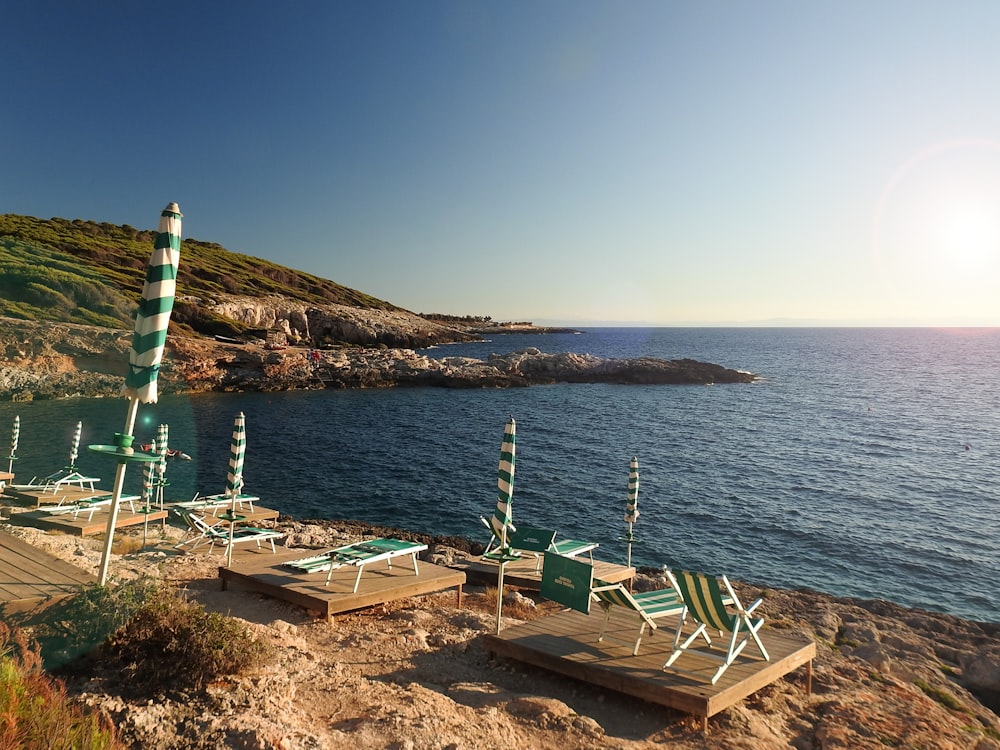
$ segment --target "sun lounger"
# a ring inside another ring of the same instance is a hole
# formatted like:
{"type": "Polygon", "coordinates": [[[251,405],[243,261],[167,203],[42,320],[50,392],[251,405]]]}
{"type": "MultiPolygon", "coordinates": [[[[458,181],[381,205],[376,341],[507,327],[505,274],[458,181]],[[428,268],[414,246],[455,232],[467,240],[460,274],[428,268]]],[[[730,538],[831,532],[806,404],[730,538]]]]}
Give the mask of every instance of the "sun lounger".
{"type": "MultiPolygon", "coordinates": [[[[110,505],[114,499],[112,494],[101,494],[89,498],[81,499],[69,504],[61,504],[53,506],[41,506],[38,510],[53,515],[72,514],[74,518],[78,518],[82,513],[87,513],[87,520],[90,521],[97,510],[110,505]]],[[[137,495],[123,495],[120,499],[120,503],[128,503],[132,512],[135,512],[134,502],[141,499],[137,495]]]]}
{"type": "Polygon", "coordinates": [[[82,490],[96,491],[94,484],[100,481],[100,478],[83,476],[79,471],[60,471],[41,479],[35,477],[27,484],[10,486],[14,489],[29,492],[39,490],[56,494],[64,486],[77,486],[82,490]]]}
{"type": "MultiPolygon", "coordinates": [[[[173,507],[181,510],[201,512],[210,512],[215,516],[219,510],[223,510],[233,507],[234,499],[221,494],[202,496],[196,494],[193,500],[174,503],[173,507]]],[[[260,501],[258,496],[240,494],[235,497],[235,504],[238,510],[242,510],[244,502],[249,506],[250,512],[254,511],[253,503],[260,501]]]]}
{"type": "MultiPolygon", "coordinates": [[[[557,531],[522,526],[517,529],[510,529],[507,536],[507,545],[515,556],[525,553],[533,554],[536,562],[535,572],[541,572],[542,556],[545,552],[555,553],[567,557],[574,557],[587,553],[593,564],[593,550],[600,546],[596,543],[572,539],[556,540],[557,531]]],[[[489,555],[500,545],[500,541],[494,534],[483,555],[489,560],[489,555]]],[[[484,523],[493,530],[486,518],[481,518],[484,523]]]]}
{"type": "Polygon", "coordinates": [[[427,545],[409,541],[389,538],[380,538],[341,546],[316,555],[284,563],[284,566],[306,573],[328,572],[324,586],[329,586],[334,570],[348,566],[357,566],[357,573],[352,592],[357,592],[365,566],[385,560],[391,569],[393,558],[405,555],[411,555],[414,573],[418,575],[417,553],[427,550],[427,545]]]}
{"type": "Polygon", "coordinates": [[[284,533],[272,530],[246,526],[236,528],[231,531],[222,519],[211,525],[206,519],[188,510],[176,509],[175,512],[185,521],[189,530],[174,547],[179,548],[186,546],[193,550],[207,542],[210,550],[217,543],[224,547],[241,543],[255,542],[258,548],[262,548],[262,542],[267,542],[270,546],[272,553],[276,552],[275,540],[285,537],[284,533]]]}

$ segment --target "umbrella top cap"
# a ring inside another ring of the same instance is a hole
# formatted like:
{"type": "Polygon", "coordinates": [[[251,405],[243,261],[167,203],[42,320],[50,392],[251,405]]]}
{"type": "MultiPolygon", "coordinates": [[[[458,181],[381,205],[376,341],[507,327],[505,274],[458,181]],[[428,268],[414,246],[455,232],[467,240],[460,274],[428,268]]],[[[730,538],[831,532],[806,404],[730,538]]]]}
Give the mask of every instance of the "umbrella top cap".
{"type": "Polygon", "coordinates": [[[165,211],[177,214],[182,216],[181,212],[177,203],[176,202],[172,202],[166,205],[165,211]]]}

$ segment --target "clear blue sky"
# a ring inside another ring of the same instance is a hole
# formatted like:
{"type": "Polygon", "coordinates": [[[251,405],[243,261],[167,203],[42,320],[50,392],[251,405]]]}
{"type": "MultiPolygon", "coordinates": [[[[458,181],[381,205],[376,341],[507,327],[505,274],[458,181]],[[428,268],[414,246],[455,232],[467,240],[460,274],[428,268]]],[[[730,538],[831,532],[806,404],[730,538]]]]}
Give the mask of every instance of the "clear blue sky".
{"type": "Polygon", "coordinates": [[[165,203],[176,200],[185,214],[184,234],[325,277],[413,310],[554,323],[662,323],[1000,324],[1000,2],[741,2],[445,1],[351,2],[39,2],[5,8],[0,92],[0,212],[85,219],[153,228],[165,203]]]}

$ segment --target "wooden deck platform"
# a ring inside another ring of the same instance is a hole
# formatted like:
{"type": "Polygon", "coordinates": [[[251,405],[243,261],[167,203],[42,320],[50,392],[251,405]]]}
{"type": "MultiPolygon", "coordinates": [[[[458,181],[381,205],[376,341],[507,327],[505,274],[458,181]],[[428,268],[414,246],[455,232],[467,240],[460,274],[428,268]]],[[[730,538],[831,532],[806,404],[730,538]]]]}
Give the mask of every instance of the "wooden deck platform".
{"type": "Polygon", "coordinates": [[[76,485],[63,485],[53,489],[46,489],[41,487],[29,489],[10,486],[5,487],[3,493],[3,499],[15,505],[32,508],[51,505],[70,505],[96,496],[109,494],[110,490],[102,490],[82,488],[76,485]]]}
{"type": "Polygon", "coordinates": [[[96,577],[77,567],[39,549],[8,533],[0,532],[0,615],[9,622],[12,615],[28,616],[36,614],[50,605],[79,591],[81,586],[97,581],[96,577]]]}
{"type": "MultiPolygon", "coordinates": [[[[28,526],[45,530],[59,531],[67,534],[81,536],[103,533],[107,530],[108,520],[108,507],[97,508],[91,517],[88,512],[82,512],[74,518],[73,513],[54,514],[44,510],[32,510],[10,513],[8,523],[19,526],[28,526]]],[[[167,511],[155,511],[148,514],[141,513],[137,504],[135,513],[126,504],[121,505],[115,523],[116,529],[148,523],[152,524],[167,518],[167,511]]]]}
{"type": "Polygon", "coordinates": [[[279,549],[277,554],[243,545],[234,549],[234,563],[232,568],[220,567],[219,573],[224,591],[231,584],[257,591],[273,598],[286,601],[314,612],[330,621],[333,615],[403,598],[455,588],[460,607],[462,588],[466,580],[465,573],[422,561],[418,563],[419,575],[414,575],[411,559],[405,556],[394,558],[391,569],[384,563],[375,563],[365,568],[356,594],[352,592],[357,574],[356,567],[346,566],[334,571],[329,587],[325,586],[327,571],[308,574],[283,567],[282,563],[309,556],[315,550],[303,549],[279,549]]]}
{"type": "Polygon", "coordinates": [[[624,610],[613,613],[605,639],[597,641],[604,615],[597,607],[589,616],[569,610],[503,630],[500,635],[487,635],[487,647],[494,653],[700,717],[706,729],[709,717],[731,706],[765,686],[803,665],[808,665],[807,691],[811,682],[811,663],[816,654],[816,643],[795,639],[765,628],[760,635],[772,659],[765,662],[754,645],[750,644],[714,686],[709,681],[719,663],[687,651],[674,665],[695,672],[704,671],[705,680],[662,670],[662,666],[671,653],[676,619],[667,618],[654,634],[643,639],[638,656],[631,656],[638,629],[638,621],[634,613],[624,610]]]}
{"type": "MultiPolygon", "coordinates": [[[[536,563],[533,555],[526,555],[519,560],[507,563],[504,572],[504,584],[537,592],[541,587],[541,570],[536,571],[536,563]]],[[[498,563],[477,558],[469,561],[456,561],[449,566],[465,573],[470,583],[496,586],[498,575],[498,563]]],[[[594,577],[613,583],[628,581],[636,575],[635,568],[594,559],[594,577]]],[[[580,556],[580,560],[589,560],[588,556],[580,556]]]]}

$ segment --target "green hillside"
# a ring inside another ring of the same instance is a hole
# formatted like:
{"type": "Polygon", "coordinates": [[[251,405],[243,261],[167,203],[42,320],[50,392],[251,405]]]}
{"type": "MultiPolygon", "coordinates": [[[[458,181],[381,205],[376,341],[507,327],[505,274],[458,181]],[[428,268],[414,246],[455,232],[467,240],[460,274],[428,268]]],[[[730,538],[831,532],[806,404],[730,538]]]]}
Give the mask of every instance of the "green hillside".
{"type": "MultiPolygon", "coordinates": [[[[156,232],[98,222],[55,218],[46,220],[11,214],[0,214],[0,316],[31,320],[46,320],[123,328],[132,326],[156,232]]],[[[335,303],[363,308],[399,309],[390,304],[333,282],[260,259],[229,251],[215,243],[183,239],[178,277],[178,297],[189,296],[209,302],[223,295],[263,296],[277,294],[309,304],[335,303]]],[[[234,322],[218,317],[199,304],[177,300],[171,325],[183,330],[209,334],[234,332],[234,322]]]]}

